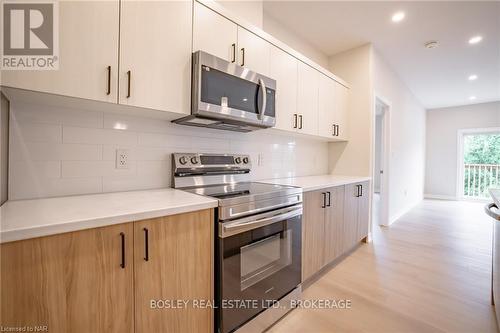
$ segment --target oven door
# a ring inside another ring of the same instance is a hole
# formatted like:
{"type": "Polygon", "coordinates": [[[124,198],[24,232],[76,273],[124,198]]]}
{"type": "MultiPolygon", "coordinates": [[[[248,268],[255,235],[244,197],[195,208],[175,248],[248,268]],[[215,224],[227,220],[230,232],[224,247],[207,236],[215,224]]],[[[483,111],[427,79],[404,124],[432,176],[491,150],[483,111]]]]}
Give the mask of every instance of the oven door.
{"type": "Polygon", "coordinates": [[[221,297],[218,301],[219,308],[220,331],[224,333],[230,332],[239,327],[263,311],[298,286],[301,281],[301,233],[302,205],[294,206],[230,222],[219,223],[219,259],[220,279],[219,292],[221,297]]]}
{"type": "Polygon", "coordinates": [[[232,63],[203,52],[199,51],[193,54],[193,93],[192,114],[212,118],[223,119],[265,127],[272,127],[275,123],[275,96],[276,82],[269,78],[232,63]]]}

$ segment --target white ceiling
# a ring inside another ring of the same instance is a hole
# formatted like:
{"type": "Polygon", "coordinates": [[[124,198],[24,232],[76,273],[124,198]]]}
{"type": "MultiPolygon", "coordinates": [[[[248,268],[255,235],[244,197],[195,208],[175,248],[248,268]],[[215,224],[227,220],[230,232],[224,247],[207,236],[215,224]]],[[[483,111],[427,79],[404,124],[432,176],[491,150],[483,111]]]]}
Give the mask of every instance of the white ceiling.
{"type": "Polygon", "coordinates": [[[391,66],[425,107],[432,108],[500,100],[500,2],[461,1],[457,2],[432,2],[426,1],[410,2],[388,1],[383,2],[333,1],[266,1],[264,3],[264,14],[268,15],[327,55],[332,55],[371,42],[375,48],[391,66]],[[396,24],[391,21],[392,13],[403,10],[407,17],[401,22],[396,24]],[[475,35],[483,35],[483,41],[475,45],[468,45],[468,39],[475,35]],[[427,49],[422,45],[429,40],[439,40],[439,48],[427,49]],[[479,75],[476,81],[467,81],[470,74],[479,75]],[[471,95],[477,96],[475,101],[468,100],[471,95]]]}

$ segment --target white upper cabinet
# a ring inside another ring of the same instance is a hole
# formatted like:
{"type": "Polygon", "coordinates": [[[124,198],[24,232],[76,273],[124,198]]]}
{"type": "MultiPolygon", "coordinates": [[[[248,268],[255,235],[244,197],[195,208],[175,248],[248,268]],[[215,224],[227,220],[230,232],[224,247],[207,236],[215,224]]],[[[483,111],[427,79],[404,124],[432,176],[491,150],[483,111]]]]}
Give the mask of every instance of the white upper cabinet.
{"type": "Polygon", "coordinates": [[[348,112],[350,93],[349,89],[339,83],[335,82],[335,104],[334,123],[337,124],[337,139],[342,140],[349,140],[349,135],[348,112]]]}
{"type": "Polygon", "coordinates": [[[270,70],[271,44],[253,33],[243,28],[238,26],[238,52],[237,57],[239,66],[247,67],[251,70],[270,77],[270,70]]]}
{"type": "Polygon", "coordinates": [[[192,16],[192,3],[188,1],[121,1],[120,47],[120,80],[119,103],[129,105],[186,114],[190,114],[191,54],[192,16]]]}
{"type": "Polygon", "coordinates": [[[231,21],[195,1],[194,2],[193,44],[193,52],[201,50],[231,62],[236,62],[237,52],[238,54],[237,45],[237,25],[231,21]]]}
{"type": "Polygon", "coordinates": [[[289,54],[274,46],[272,46],[270,52],[270,77],[276,80],[277,85],[276,96],[276,123],[275,127],[282,130],[296,131],[297,127],[297,92],[298,84],[297,82],[298,60],[289,54]]]}
{"type": "Polygon", "coordinates": [[[349,90],[344,86],[328,77],[322,74],[319,74],[319,110],[318,115],[319,119],[318,128],[318,134],[323,137],[339,140],[347,140],[348,138],[347,112],[348,108],[348,94],[349,90]]]}
{"type": "Polygon", "coordinates": [[[305,134],[316,135],[318,134],[318,101],[319,79],[319,72],[311,67],[302,62],[298,61],[298,91],[297,102],[298,124],[298,131],[305,134]]]}
{"type": "Polygon", "coordinates": [[[59,70],[30,70],[2,71],[2,85],[30,90],[108,102],[117,102],[118,54],[119,22],[119,0],[111,1],[59,1],[59,70]]]}
{"type": "Polygon", "coordinates": [[[318,133],[319,135],[327,138],[331,138],[335,137],[336,131],[334,117],[335,119],[335,112],[336,104],[335,106],[336,96],[335,97],[336,89],[336,82],[324,75],[318,72],[319,80],[318,109],[318,133]]]}

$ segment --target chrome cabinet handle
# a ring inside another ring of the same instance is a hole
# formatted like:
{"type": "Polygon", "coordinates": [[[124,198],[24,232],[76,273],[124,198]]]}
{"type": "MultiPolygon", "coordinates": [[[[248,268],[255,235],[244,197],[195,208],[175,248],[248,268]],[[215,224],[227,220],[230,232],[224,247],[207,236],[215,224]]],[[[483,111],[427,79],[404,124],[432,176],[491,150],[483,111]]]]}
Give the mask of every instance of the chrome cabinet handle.
{"type": "Polygon", "coordinates": [[[485,206],[485,212],[491,217],[497,220],[498,221],[500,221],[500,215],[492,211],[491,209],[498,209],[497,205],[494,203],[490,203],[485,206]]]}
{"type": "Polygon", "coordinates": [[[262,94],[262,104],[260,108],[259,109],[259,119],[263,120],[262,119],[263,115],[264,115],[267,104],[266,87],[264,81],[261,79],[259,79],[259,90],[262,94]]]}
{"type": "Polygon", "coordinates": [[[129,71],[131,70],[127,71],[127,76],[128,80],[127,87],[127,96],[125,97],[130,98],[131,96],[131,71],[129,71]]]}
{"type": "Polygon", "coordinates": [[[107,90],[106,95],[110,95],[111,93],[111,66],[108,66],[107,69],[107,90]]]}

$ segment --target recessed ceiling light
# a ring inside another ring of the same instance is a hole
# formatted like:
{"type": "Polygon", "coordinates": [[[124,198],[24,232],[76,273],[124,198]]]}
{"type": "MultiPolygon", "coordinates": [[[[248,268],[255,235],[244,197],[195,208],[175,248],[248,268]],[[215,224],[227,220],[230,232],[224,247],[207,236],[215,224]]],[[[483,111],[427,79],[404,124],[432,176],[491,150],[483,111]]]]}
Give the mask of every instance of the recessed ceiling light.
{"type": "Polygon", "coordinates": [[[476,44],[482,41],[482,36],[478,36],[480,35],[472,37],[469,40],[469,44],[476,44]]]}
{"type": "Polygon", "coordinates": [[[435,48],[439,46],[439,45],[438,41],[429,41],[425,43],[424,46],[429,49],[435,48]]]}
{"type": "Polygon", "coordinates": [[[473,81],[477,79],[479,77],[477,75],[473,74],[469,76],[468,79],[468,80],[473,81]]]}
{"type": "Polygon", "coordinates": [[[393,22],[398,22],[402,21],[405,17],[405,13],[401,11],[400,11],[393,14],[392,19],[393,22]]]}
{"type": "Polygon", "coordinates": [[[470,95],[469,100],[471,100],[471,101],[476,99],[476,96],[471,96],[470,95]]]}

